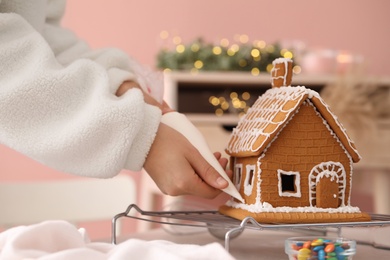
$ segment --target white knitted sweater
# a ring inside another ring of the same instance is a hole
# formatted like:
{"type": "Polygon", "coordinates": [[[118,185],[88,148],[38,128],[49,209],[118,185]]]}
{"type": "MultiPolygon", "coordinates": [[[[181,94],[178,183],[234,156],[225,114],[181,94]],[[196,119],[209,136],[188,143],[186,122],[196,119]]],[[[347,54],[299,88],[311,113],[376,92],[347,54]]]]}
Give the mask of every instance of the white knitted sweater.
{"type": "Polygon", "coordinates": [[[119,98],[114,94],[121,83],[126,80],[137,80],[143,87],[152,89],[152,94],[161,101],[162,85],[160,81],[154,81],[142,76],[144,72],[138,64],[124,53],[116,49],[92,50],[71,32],[61,27],[59,23],[65,8],[65,1],[59,0],[0,0],[0,143],[16,150],[48,166],[67,173],[91,177],[106,178],[114,176],[124,169],[136,171],[141,169],[154,138],[161,118],[161,111],[157,108],[144,103],[141,91],[136,89],[129,91],[119,98]]]}

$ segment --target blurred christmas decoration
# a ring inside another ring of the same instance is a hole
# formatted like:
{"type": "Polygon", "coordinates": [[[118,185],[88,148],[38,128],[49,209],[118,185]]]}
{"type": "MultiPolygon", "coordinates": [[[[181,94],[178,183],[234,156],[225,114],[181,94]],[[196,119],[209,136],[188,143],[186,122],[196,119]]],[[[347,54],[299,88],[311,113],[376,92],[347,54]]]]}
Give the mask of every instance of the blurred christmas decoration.
{"type": "MultiPolygon", "coordinates": [[[[279,43],[271,44],[267,44],[263,41],[255,41],[250,44],[247,35],[240,35],[234,43],[230,44],[228,39],[222,39],[219,44],[206,43],[201,37],[187,44],[182,43],[180,37],[174,37],[172,41],[174,45],[172,48],[165,47],[161,49],[157,56],[157,67],[166,70],[206,71],[247,71],[252,73],[252,75],[257,75],[262,72],[270,72],[272,68],[272,61],[279,57],[294,58],[293,51],[282,48],[279,43]]],[[[296,66],[295,71],[300,71],[299,66],[296,66]]]]}
{"type": "Polygon", "coordinates": [[[209,103],[215,107],[215,115],[220,116],[225,115],[223,114],[231,113],[238,114],[238,116],[241,116],[245,114],[250,107],[250,106],[254,101],[255,100],[251,100],[251,96],[250,93],[245,91],[246,92],[244,92],[240,94],[236,92],[230,92],[228,96],[227,97],[223,96],[218,97],[214,96],[210,96],[209,99],[209,103]]]}

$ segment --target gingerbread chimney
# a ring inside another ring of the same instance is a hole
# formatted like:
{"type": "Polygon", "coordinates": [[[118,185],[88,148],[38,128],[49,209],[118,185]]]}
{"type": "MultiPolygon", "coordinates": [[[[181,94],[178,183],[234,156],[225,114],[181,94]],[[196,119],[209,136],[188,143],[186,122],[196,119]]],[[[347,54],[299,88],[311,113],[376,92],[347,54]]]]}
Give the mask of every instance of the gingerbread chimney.
{"type": "Polygon", "coordinates": [[[290,86],[291,85],[292,75],[292,60],[288,58],[278,58],[273,61],[273,69],[271,70],[272,82],[272,87],[290,86]]]}

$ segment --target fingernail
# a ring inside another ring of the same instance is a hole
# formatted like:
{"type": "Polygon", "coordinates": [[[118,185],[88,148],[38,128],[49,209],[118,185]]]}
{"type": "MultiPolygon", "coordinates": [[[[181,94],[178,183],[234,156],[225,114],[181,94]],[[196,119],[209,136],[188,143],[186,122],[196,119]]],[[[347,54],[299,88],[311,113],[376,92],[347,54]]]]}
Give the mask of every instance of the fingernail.
{"type": "Polygon", "coordinates": [[[218,185],[221,186],[226,186],[228,184],[226,180],[222,177],[218,177],[220,178],[216,178],[218,179],[216,180],[218,185]]]}

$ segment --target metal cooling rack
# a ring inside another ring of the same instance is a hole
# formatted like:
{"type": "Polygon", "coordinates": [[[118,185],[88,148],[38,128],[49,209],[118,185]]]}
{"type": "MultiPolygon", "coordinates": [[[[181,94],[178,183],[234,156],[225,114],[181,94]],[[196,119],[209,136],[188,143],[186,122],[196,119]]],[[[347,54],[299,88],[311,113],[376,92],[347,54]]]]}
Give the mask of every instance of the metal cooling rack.
{"type": "Polygon", "coordinates": [[[231,238],[247,229],[264,230],[273,230],[286,229],[290,230],[294,229],[317,230],[327,230],[330,228],[336,229],[339,236],[340,236],[342,227],[362,227],[385,226],[390,225],[390,215],[376,214],[370,214],[372,221],[356,222],[319,223],[299,224],[283,224],[279,223],[269,224],[261,224],[251,217],[247,217],[241,221],[221,214],[217,211],[204,210],[194,211],[144,211],[135,204],[132,204],[127,207],[126,211],[118,214],[113,217],[112,221],[111,242],[116,245],[116,225],[118,219],[124,217],[157,223],[180,226],[206,228],[209,229],[223,229],[227,231],[225,234],[225,249],[229,252],[230,242],[231,238]]]}

